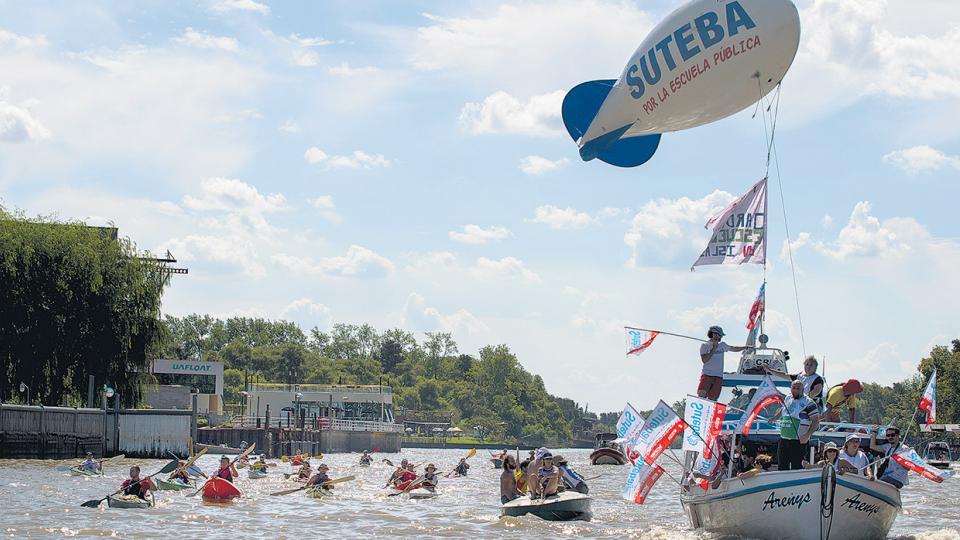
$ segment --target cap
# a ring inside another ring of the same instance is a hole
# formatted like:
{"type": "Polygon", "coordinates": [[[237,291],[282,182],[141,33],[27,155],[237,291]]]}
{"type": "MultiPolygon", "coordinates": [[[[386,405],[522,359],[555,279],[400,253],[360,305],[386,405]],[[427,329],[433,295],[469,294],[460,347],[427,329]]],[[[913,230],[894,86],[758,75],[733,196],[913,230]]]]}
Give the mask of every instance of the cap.
{"type": "Polygon", "coordinates": [[[541,447],[536,450],[535,454],[534,454],[536,459],[542,459],[543,455],[549,453],[548,449],[544,447],[541,447]]]}
{"type": "Polygon", "coordinates": [[[846,436],[844,445],[845,444],[855,439],[858,443],[860,441],[860,437],[858,434],[852,433],[846,436]]]}
{"type": "Polygon", "coordinates": [[[824,447],[823,451],[825,452],[829,450],[838,451],[838,448],[835,442],[830,441],[825,444],[824,447]]]}
{"type": "Polygon", "coordinates": [[[715,326],[711,326],[708,330],[708,334],[712,332],[718,333],[722,338],[725,334],[722,328],[719,326],[713,325],[715,326]]]}
{"type": "Polygon", "coordinates": [[[845,394],[857,394],[863,391],[863,385],[859,380],[855,379],[851,379],[843,384],[843,390],[845,394]]]}
{"type": "Polygon", "coordinates": [[[549,459],[553,460],[553,456],[551,452],[547,451],[541,455],[541,459],[544,460],[549,459]]]}

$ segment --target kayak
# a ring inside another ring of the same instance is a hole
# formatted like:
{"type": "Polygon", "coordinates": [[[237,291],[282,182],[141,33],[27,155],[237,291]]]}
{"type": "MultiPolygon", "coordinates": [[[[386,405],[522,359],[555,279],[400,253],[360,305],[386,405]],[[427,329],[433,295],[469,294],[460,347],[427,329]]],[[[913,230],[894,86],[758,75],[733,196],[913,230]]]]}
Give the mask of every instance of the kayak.
{"type": "Polygon", "coordinates": [[[439,495],[435,490],[433,491],[423,488],[416,488],[407,493],[410,499],[414,500],[435,498],[439,495]]]}
{"type": "Polygon", "coordinates": [[[204,501],[211,502],[226,502],[242,495],[242,492],[233,483],[221,478],[216,477],[208,479],[202,488],[202,497],[204,501]]]}
{"type": "Polygon", "coordinates": [[[253,469],[248,470],[248,475],[250,479],[260,479],[265,478],[268,476],[267,472],[253,469]]]}
{"type": "Polygon", "coordinates": [[[501,516],[517,517],[529,514],[534,515],[542,519],[552,521],[562,521],[581,520],[588,521],[592,518],[591,497],[572,491],[567,491],[542,499],[538,498],[532,499],[528,496],[522,496],[501,506],[501,516]]]}
{"type": "Polygon", "coordinates": [[[365,462],[361,461],[359,464],[359,466],[364,467],[368,467],[372,464],[369,462],[365,462]]]}
{"type": "Polygon", "coordinates": [[[329,497],[333,495],[333,491],[328,489],[322,488],[312,488],[305,491],[307,497],[318,499],[323,498],[329,497]]]}
{"type": "Polygon", "coordinates": [[[73,476],[79,476],[92,477],[99,476],[98,472],[89,471],[78,467],[74,467],[70,469],[70,474],[73,476]]]}
{"type": "Polygon", "coordinates": [[[124,508],[145,509],[152,506],[152,502],[133,495],[112,495],[107,498],[108,507],[113,508],[124,508]]]}
{"type": "Polygon", "coordinates": [[[159,490],[170,490],[175,491],[187,489],[196,489],[196,485],[191,483],[186,483],[180,480],[173,480],[157,479],[155,482],[159,490]]]}

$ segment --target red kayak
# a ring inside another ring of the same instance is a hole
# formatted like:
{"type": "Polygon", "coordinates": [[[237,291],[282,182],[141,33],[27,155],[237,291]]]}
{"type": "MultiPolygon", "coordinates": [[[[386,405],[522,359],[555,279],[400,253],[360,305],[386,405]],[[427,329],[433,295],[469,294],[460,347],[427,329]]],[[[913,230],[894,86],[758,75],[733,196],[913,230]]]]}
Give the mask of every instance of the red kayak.
{"type": "Polygon", "coordinates": [[[202,489],[202,497],[204,501],[213,502],[225,502],[241,496],[242,492],[232,483],[222,478],[214,477],[207,480],[202,489]]]}

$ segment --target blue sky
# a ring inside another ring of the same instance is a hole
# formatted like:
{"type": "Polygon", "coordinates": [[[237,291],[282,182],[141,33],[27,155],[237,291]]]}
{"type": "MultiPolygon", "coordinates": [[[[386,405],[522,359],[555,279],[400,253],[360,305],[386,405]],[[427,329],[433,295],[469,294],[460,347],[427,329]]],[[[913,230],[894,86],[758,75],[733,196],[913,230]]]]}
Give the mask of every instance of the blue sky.
{"type": "MultiPolygon", "coordinates": [[[[723,324],[732,343],[744,340],[746,313],[763,277],[758,266],[689,268],[708,238],[703,222],[764,175],[764,125],[748,111],[701,128],[665,135],[655,158],[640,168],[627,170],[581,161],[559,122],[559,105],[566,90],[585,80],[615,77],[641,40],[679,2],[292,2],[213,0],[202,2],[88,2],[0,3],[0,156],[0,201],[9,208],[117,225],[144,249],[172,251],[191,272],[175,281],[165,299],[165,312],[290,318],[307,328],[345,322],[453,333],[464,353],[490,343],[507,343],[550,390],[601,410],[619,409],[627,399],[642,409],[694,390],[699,370],[696,343],[664,337],[641,357],[623,358],[624,323],[698,335],[710,324],[723,324]]],[[[956,336],[960,241],[955,211],[960,188],[960,69],[951,59],[960,45],[960,5],[953,1],[803,0],[801,49],[783,87],[777,144],[798,276],[806,351],[826,356],[827,378],[891,382],[911,374],[923,352],[956,336]]],[[[771,182],[768,304],[770,341],[800,358],[802,350],[777,185],[771,182]]]]}

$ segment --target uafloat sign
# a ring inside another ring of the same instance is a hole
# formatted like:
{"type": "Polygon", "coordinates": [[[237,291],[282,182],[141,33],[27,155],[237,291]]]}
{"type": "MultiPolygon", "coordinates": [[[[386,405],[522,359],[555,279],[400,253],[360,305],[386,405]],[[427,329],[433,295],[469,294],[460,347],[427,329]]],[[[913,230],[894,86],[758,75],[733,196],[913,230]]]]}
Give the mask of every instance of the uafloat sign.
{"type": "Polygon", "coordinates": [[[205,362],[182,360],[176,360],[158,359],[153,362],[152,373],[158,374],[158,373],[178,375],[199,375],[215,377],[216,393],[223,394],[223,388],[224,366],[222,362],[205,362]]]}

